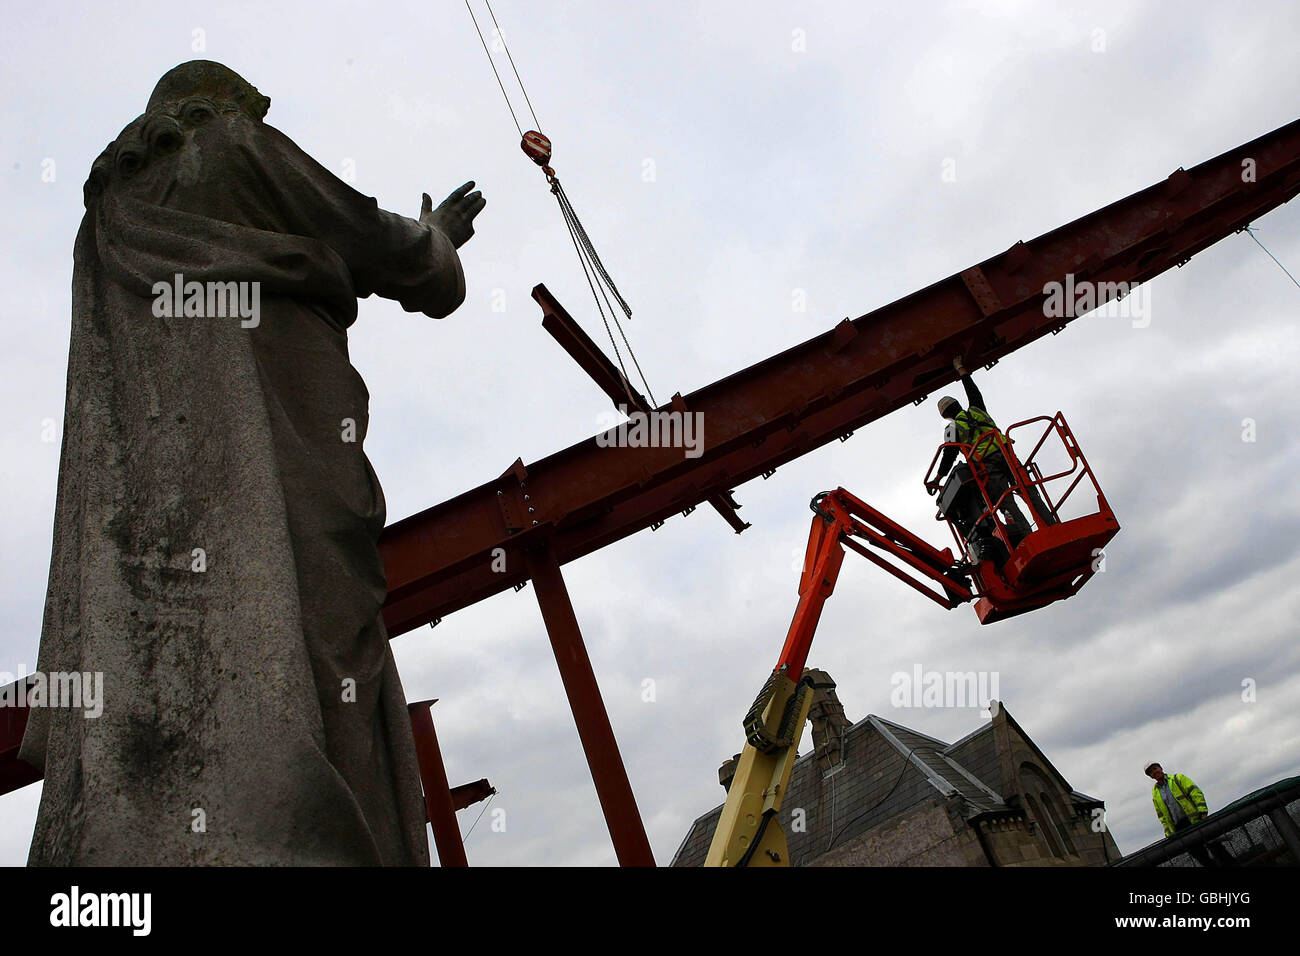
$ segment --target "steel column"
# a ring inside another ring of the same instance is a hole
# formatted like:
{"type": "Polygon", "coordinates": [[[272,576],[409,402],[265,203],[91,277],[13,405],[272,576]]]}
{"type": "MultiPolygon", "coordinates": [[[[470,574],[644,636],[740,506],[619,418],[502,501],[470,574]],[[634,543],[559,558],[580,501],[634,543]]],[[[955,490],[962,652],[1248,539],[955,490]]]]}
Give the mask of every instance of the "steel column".
{"type": "Polygon", "coordinates": [[[623,866],[654,866],[655,862],[636,802],[582,637],[557,559],[548,541],[524,551],[528,574],[532,579],[560,673],[619,863],[623,866]]]}
{"type": "Polygon", "coordinates": [[[408,704],[425,799],[427,816],[432,828],[441,867],[467,867],[468,863],[455,814],[450,789],[431,714],[431,707],[437,699],[408,704]]]}

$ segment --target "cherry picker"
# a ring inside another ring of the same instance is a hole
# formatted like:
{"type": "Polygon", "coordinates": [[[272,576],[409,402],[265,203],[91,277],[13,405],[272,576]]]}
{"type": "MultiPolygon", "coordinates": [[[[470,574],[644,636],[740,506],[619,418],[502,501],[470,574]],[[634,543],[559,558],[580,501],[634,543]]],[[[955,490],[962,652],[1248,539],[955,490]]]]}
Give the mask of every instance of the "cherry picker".
{"type": "Polygon", "coordinates": [[[1001,434],[994,429],[972,437],[970,443],[943,442],[936,451],[923,482],[939,493],[936,519],[949,525],[957,548],[938,549],[842,488],[817,494],[810,503],[814,513],[798,590],[799,601],[777,664],[744,718],[746,739],[706,861],[709,866],[787,866],[787,840],[777,819],[791,775],[815,688],[804,667],[824,604],[833,592],[848,547],[947,609],[972,602],[981,624],[989,624],[1071,597],[1099,570],[1104,548],[1120,527],[1063,414],[1021,420],[1001,434]],[[1032,530],[1013,534],[1003,517],[1012,496],[1032,514],[1032,530]],[[995,449],[1002,454],[1015,482],[992,482],[984,460],[995,449]],[[955,448],[962,460],[941,485],[934,477],[938,461],[948,448],[955,448]],[[1032,448],[1022,461],[1014,452],[1012,433],[1019,433],[1032,448]],[[1096,494],[1094,502],[1078,492],[1082,487],[1096,494]]]}

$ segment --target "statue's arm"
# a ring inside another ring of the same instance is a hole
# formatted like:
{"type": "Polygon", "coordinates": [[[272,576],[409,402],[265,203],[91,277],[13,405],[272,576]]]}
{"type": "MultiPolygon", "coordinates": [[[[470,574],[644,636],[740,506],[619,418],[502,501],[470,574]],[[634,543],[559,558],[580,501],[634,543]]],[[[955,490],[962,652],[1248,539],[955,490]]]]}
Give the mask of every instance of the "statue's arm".
{"type": "Polygon", "coordinates": [[[325,242],[342,257],[352,274],[357,296],[362,298],[375,294],[398,301],[405,310],[442,318],[454,311],[465,299],[465,281],[454,241],[436,226],[381,209],[373,197],[367,197],[324,168],[277,129],[259,123],[255,144],[257,164],[267,177],[267,187],[274,191],[274,201],[290,229],[325,242]]]}
{"type": "Polygon", "coordinates": [[[375,205],[381,222],[380,247],[390,250],[389,255],[370,264],[366,278],[375,293],[397,301],[409,312],[422,312],[434,318],[444,318],[463,303],[466,291],[463,270],[455,247],[450,239],[439,230],[404,216],[380,209],[375,205]]]}

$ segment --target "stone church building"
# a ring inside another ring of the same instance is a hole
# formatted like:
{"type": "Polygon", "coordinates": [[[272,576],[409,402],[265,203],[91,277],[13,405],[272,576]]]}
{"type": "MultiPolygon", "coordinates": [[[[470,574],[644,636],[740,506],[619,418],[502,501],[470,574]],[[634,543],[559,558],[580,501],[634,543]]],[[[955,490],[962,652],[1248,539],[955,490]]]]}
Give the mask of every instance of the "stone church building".
{"type": "MultiPolygon", "coordinates": [[[[792,866],[1102,866],[1122,856],[1109,832],[1100,829],[1105,803],[1074,789],[1001,704],[990,721],[951,744],[874,715],[850,725],[826,672],[816,672],[820,687],[810,715],[814,751],[797,759],[779,819],[787,835],[792,866]]],[[[673,866],[699,866],[704,862],[722,806],[697,818],[673,859],[673,866]]],[[[719,773],[725,787],[729,783],[734,761],[728,761],[719,773]]]]}

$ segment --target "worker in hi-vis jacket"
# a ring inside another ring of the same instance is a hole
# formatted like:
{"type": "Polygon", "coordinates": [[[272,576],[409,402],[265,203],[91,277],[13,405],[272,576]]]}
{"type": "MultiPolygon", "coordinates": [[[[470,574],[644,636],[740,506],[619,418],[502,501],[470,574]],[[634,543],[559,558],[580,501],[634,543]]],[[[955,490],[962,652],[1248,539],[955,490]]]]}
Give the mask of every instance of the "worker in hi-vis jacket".
{"type": "MultiPolygon", "coordinates": [[[[1153,780],[1152,801],[1166,838],[1203,820],[1209,813],[1205,797],[1201,789],[1187,776],[1179,773],[1166,774],[1158,762],[1148,762],[1144,768],[1144,773],[1153,780]]],[[[1227,851],[1217,845],[1207,842],[1201,845],[1189,845],[1186,851],[1204,867],[1230,865],[1230,860],[1221,859],[1227,851]]]]}
{"type": "Polygon", "coordinates": [[[1155,781],[1152,791],[1153,803],[1166,837],[1199,821],[1209,814],[1203,791],[1185,775],[1177,773],[1167,775],[1158,762],[1150,762],[1144,769],[1144,773],[1155,781]]]}
{"type": "MultiPolygon", "coordinates": [[[[984,398],[959,357],[953,363],[960,377],[968,399],[968,407],[963,409],[957,399],[947,395],[938,400],[939,414],[949,421],[944,434],[944,442],[971,445],[971,458],[982,464],[987,474],[986,487],[991,503],[1002,499],[999,509],[1003,513],[1012,547],[1016,546],[1032,529],[1016,502],[1014,494],[1003,494],[1016,485],[1015,479],[998,443],[999,438],[1009,444],[1010,440],[1003,435],[986,409],[984,398]]],[[[927,486],[932,492],[937,491],[956,460],[958,450],[953,444],[943,450],[935,480],[927,486]]],[[[1024,490],[1034,508],[1046,524],[1056,524],[1056,519],[1045,506],[1036,488],[1032,486],[1024,490]]]]}

